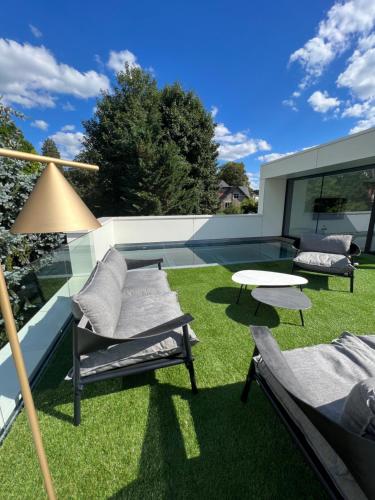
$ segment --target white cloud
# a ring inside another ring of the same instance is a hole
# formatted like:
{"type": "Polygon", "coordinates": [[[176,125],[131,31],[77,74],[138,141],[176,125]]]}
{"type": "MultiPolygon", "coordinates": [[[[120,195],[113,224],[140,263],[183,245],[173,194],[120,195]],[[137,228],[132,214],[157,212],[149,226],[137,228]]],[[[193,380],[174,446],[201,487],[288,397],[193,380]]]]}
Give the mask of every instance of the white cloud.
{"type": "Polygon", "coordinates": [[[39,39],[40,38],[43,36],[42,32],[35,26],[31,24],[29,24],[29,26],[30,30],[34,37],[39,39]]]}
{"type": "Polygon", "coordinates": [[[233,134],[230,131],[222,122],[216,125],[214,139],[219,145],[219,160],[232,161],[237,160],[259,151],[271,150],[271,146],[265,140],[250,138],[245,132],[240,132],[233,134]]]}
{"type": "Polygon", "coordinates": [[[375,22],[375,4],[374,0],[350,0],[348,1],[337,1],[328,12],[325,18],[319,24],[316,36],[307,41],[304,46],[295,51],[290,57],[290,63],[298,61],[304,69],[306,73],[305,79],[302,82],[302,89],[312,79],[320,76],[329,63],[348,48],[354,37],[368,34],[374,26],[375,22]]]}
{"type": "MultiPolygon", "coordinates": [[[[287,107],[290,107],[293,111],[297,112],[298,110],[297,106],[296,105],[295,100],[291,98],[290,98],[282,101],[282,104],[287,107]]],[[[296,92],[292,93],[295,94],[296,92]]]]}
{"type": "Polygon", "coordinates": [[[62,158],[67,159],[72,159],[77,156],[80,151],[82,147],[82,141],[84,137],[84,134],[80,132],[71,132],[61,130],[50,136],[55,142],[61,154],[62,158]]]}
{"type": "Polygon", "coordinates": [[[259,160],[264,163],[274,161],[281,158],[285,156],[291,155],[296,153],[298,151],[291,151],[293,152],[281,153],[271,153],[259,156],[258,159],[259,160]]]}
{"type": "Polygon", "coordinates": [[[367,111],[369,107],[369,102],[364,102],[366,103],[356,103],[347,107],[342,113],[342,117],[359,117],[363,116],[366,111],[367,111]]]}
{"type": "Polygon", "coordinates": [[[259,189],[260,174],[259,173],[247,172],[247,175],[250,183],[250,187],[253,189],[259,189]]]}
{"type": "Polygon", "coordinates": [[[16,41],[0,38],[0,92],[7,103],[17,103],[29,109],[36,106],[49,107],[55,107],[56,94],[69,94],[79,98],[87,98],[97,96],[101,89],[109,90],[109,81],[107,77],[92,70],[83,73],[68,65],[58,62],[50,51],[43,46],[34,46],[26,43],[21,45],[16,41]]]}
{"type": "MultiPolygon", "coordinates": [[[[346,68],[337,78],[337,85],[340,87],[346,87],[350,89],[354,95],[361,99],[375,99],[375,47],[371,47],[362,52],[360,49],[355,50],[352,56],[350,57],[348,66],[346,68]]],[[[375,36],[373,40],[375,43],[375,36]]]]}
{"type": "Polygon", "coordinates": [[[61,130],[65,132],[66,131],[73,131],[75,129],[75,125],[68,124],[64,126],[63,126],[61,130]]]}
{"type": "Polygon", "coordinates": [[[216,106],[212,106],[211,109],[211,111],[210,111],[213,118],[215,118],[219,111],[218,107],[216,106]]]}
{"type": "Polygon", "coordinates": [[[326,91],[323,92],[319,91],[315,91],[308,99],[308,103],[310,104],[314,111],[321,113],[325,113],[331,109],[335,109],[340,105],[340,101],[335,97],[330,97],[326,91]]]}
{"type": "Polygon", "coordinates": [[[131,51],[127,50],[121,51],[110,51],[109,59],[107,63],[108,67],[117,73],[117,72],[124,71],[126,62],[130,68],[135,67],[141,66],[137,62],[137,58],[131,51]]]}
{"type": "Polygon", "coordinates": [[[41,130],[47,130],[49,125],[48,124],[46,121],[42,120],[34,120],[31,124],[31,126],[37,128],[41,130]]]}
{"type": "Polygon", "coordinates": [[[65,111],[74,111],[75,109],[75,108],[71,103],[67,101],[67,102],[62,105],[62,109],[65,111]]]}

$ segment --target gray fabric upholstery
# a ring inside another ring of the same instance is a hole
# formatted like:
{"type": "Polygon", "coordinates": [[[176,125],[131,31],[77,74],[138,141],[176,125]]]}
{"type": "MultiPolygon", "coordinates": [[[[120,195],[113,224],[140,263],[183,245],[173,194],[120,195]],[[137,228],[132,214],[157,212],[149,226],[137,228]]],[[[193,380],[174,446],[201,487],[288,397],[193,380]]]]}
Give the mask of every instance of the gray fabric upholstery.
{"type": "Polygon", "coordinates": [[[115,278],[109,267],[101,262],[98,261],[95,272],[90,278],[90,282],[77,294],[73,296],[73,303],[89,320],[94,332],[99,335],[106,337],[113,337],[119,319],[122,299],[121,291],[115,278]]]}
{"type": "MultiPolygon", "coordinates": [[[[82,310],[81,309],[78,304],[74,301],[74,297],[73,296],[72,303],[72,311],[73,315],[76,320],[80,320],[82,318],[83,314],[82,310]]],[[[84,292],[85,289],[89,287],[97,271],[98,263],[96,263],[95,267],[94,267],[89,276],[86,282],[83,287],[80,291],[80,293],[84,292]]]]}
{"type": "Polygon", "coordinates": [[[334,254],[340,254],[347,255],[349,252],[352,239],[352,235],[330,235],[308,234],[302,234],[300,242],[300,251],[320,252],[334,254]]]}
{"type": "Polygon", "coordinates": [[[114,337],[123,339],[128,338],[146,331],[178,317],[183,315],[175,291],[160,295],[153,295],[141,297],[123,297],[121,309],[117,327],[114,333],[114,337]]]}
{"type": "Polygon", "coordinates": [[[122,290],[124,286],[127,273],[127,265],[125,260],[120,252],[111,246],[101,261],[109,267],[115,278],[117,282],[120,289],[122,290]]]}
{"type": "Polygon", "coordinates": [[[300,384],[310,404],[333,421],[340,423],[346,398],[355,384],[367,378],[375,376],[375,351],[361,339],[350,333],[345,332],[330,344],[324,344],[284,351],[283,354],[288,364],[292,368],[294,375],[300,384]]]}
{"type": "Polygon", "coordinates": [[[127,271],[125,285],[123,289],[123,296],[126,297],[161,294],[170,292],[170,289],[165,271],[154,269],[146,269],[142,270],[127,271]]]}
{"type": "MultiPolygon", "coordinates": [[[[147,338],[149,339],[136,340],[114,345],[106,349],[99,350],[87,355],[81,356],[81,375],[86,376],[147,361],[159,359],[184,353],[183,343],[182,328],[165,333],[161,336],[147,338]]],[[[198,340],[193,330],[189,328],[190,345],[196,344],[198,340]]]]}
{"type": "Polygon", "coordinates": [[[359,382],[353,387],[346,400],[341,418],[341,424],[350,431],[364,437],[371,436],[375,439],[375,377],[372,377],[359,382]]]}
{"type": "Polygon", "coordinates": [[[332,274],[351,274],[354,268],[347,256],[331,253],[322,253],[310,251],[302,251],[294,258],[294,262],[301,268],[313,271],[325,271],[332,274]]]}

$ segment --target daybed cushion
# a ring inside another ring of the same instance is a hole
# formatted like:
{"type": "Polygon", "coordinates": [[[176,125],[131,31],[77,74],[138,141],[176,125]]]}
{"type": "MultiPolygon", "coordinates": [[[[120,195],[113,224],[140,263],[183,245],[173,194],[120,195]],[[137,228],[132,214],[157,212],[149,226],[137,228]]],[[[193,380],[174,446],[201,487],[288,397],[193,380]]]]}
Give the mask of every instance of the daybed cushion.
{"type": "Polygon", "coordinates": [[[304,234],[301,236],[300,247],[300,251],[319,252],[333,254],[338,254],[347,255],[349,252],[352,239],[352,235],[330,235],[308,234],[304,234]]]}
{"type": "Polygon", "coordinates": [[[349,258],[344,255],[341,255],[333,253],[322,253],[310,251],[302,251],[294,258],[294,262],[300,267],[312,271],[325,271],[334,274],[347,274],[351,273],[354,267],[351,263],[349,258]]]}
{"type": "Polygon", "coordinates": [[[183,315],[175,292],[171,292],[160,295],[153,295],[141,297],[123,297],[122,302],[121,311],[116,329],[114,333],[114,338],[128,338],[146,331],[178,317],[183,315]]]}
{"type": "Polygon", "coordinates": [[[375,440],[375,377],[372,377],[359,382],[353,387],[346,400],[341,418],[342,425],[350,431],[364,437],[371,437],[375,440]]]}
{"type": "Polygon", "coordinates": [[[154,269],[144,269],[140,270],[127,271],[125,284],[122,292],[124,298],[128,297],[132,297],[161,294],[170,292],[170,289],[165,271],[154,269]]]}
{"type": "Polygon", "coordinates": [[[124,286],[127,273],[127,265],[125,260],[120,252],[111,246],[101,261],[106,264],[110,269],[114,276],[117,282],[120,289],[122,290],[124,286]]]}
{"type": "MultiPolygon", "coordinates": [[[[161,336],[147,338],[149,339],[136,340],[114,345],[106,349],[99,350],[88,355],[81,356],[81,376],[86,376],[114,369],[152,360],[180,354],[184,352],[183,343],[182,328],[166,333],[161,336]]],[[[194,345],[198,340],[193,330],[189,327],[190,344],[194,345]]]]}
{"type": "Polygon", "coordinates": [[[73,310],[78,311],[87,317],[95,333],[102,336],[109,337],[113,337],[119,319],[122,299],[121,291],[115,278],[109,267],[101,262],[98,262],[93,273],[84,287],[79,293],[73,296],[73,310]]]}

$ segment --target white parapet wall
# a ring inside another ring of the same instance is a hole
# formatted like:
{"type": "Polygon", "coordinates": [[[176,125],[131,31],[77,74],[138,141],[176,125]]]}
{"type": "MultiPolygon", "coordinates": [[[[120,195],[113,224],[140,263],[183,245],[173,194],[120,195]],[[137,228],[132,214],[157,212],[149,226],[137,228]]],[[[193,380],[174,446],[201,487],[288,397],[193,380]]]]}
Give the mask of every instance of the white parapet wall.
{"type": "Polygon", "coordinates": [[[205,215],[171,216],[125,217],[117,217],[112,219],[113,223],[113,234],[115,244],[149,243],[164,242],[185,242],[201,240],[239,238],[259,237],[263,236],[262,221],[262,214],[247,214],[245,215],[205,215]]]}

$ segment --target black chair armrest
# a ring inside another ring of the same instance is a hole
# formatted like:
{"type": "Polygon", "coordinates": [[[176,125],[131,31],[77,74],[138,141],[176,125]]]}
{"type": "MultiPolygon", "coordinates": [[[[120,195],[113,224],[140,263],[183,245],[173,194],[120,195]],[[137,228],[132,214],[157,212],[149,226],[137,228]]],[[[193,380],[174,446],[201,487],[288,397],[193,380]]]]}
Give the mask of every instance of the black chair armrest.
{"type": "Polygon", "coordinates": [[[161,265],[163,261],[163,258],[149,259],[130,259],[126,258],[125,260],[129,271],[130,270],[146,267],[157,263],[159,270],[161,269],[161,265]]]}
{"type": "Polygon", "coordinates": [[[296,238],[292,244],[292,248],[298,252],[300,249],[300,238],[296,238]]]}
{"type": "Polygon", "coordinates": [[[361,250],[359,246],[356,243],[352,242],[350,246],[349,252],[349,256],[352,257],[358,256],[361,254],[361,250]]]}

